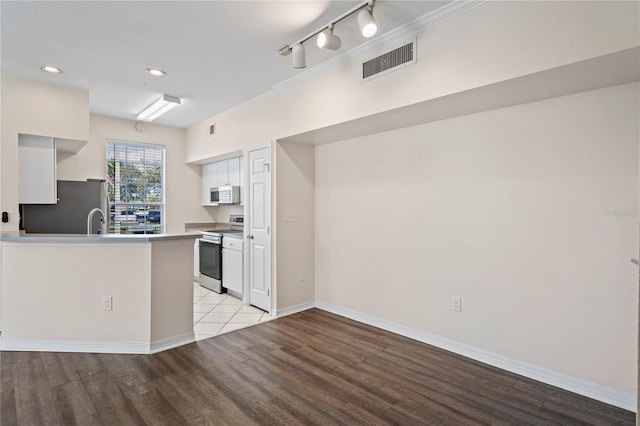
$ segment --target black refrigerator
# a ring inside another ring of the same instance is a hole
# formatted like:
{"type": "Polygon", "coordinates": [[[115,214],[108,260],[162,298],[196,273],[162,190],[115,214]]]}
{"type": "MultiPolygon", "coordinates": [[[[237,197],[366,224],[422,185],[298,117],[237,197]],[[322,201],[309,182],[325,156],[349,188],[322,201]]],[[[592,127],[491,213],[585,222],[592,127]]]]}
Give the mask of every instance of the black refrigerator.
{"type": "MultiPolygon", "coordinates": [[[[87,218],[90,211],[94,208],[100,208],[105,215],[105,229],[108,229],[109,211],[105,180],[90,179],[86,181],[73,181],[57,180],[57,204],[21,204],[21,220],[22,228],[28,233],[73,234],[87,234],[87,218]]],[[[91,228],[93,234],[101,232],[100,214],[96,213],[93,217],[93,222],[91,228]]]]}

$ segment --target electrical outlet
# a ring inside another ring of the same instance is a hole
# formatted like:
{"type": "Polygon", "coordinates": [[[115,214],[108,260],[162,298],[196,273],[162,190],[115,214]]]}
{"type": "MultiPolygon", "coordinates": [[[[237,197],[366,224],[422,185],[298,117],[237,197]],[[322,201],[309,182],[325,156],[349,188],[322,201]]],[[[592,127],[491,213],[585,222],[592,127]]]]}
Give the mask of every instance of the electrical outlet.
{"type": "Polygon", "coordinates": [[[296,222],[297,220],[297,212],[295,211],[285,211],[285,215],[284,220],[286,222],[296,222]]]}
{"type": "Polygon", "coordinates": [[[112,296],[104,296],[103,299],[103,310],[106,311],[112,311],[112,300],[113,302],[112,296]]]}
{"type": "Polygon", "coordinates": [[[462,298],[458,296],[452,296],[451,299],[451,309],[456,312],[461,312],[461,306],[462,298]]]}

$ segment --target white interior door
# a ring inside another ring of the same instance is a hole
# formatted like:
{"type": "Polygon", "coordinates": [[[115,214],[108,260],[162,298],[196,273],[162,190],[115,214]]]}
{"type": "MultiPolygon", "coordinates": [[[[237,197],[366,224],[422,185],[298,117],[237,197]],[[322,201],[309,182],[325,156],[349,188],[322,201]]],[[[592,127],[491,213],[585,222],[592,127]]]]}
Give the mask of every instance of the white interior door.
{"type": "Polygon", "coordinates": [[[248,152],[249,192],[249,230],[248,234],[249,270],[249,303],[270,313],[271,307],[271,237],[270,233],[271,191],[270,164],[270,147],[265,147],[248,152]]]}

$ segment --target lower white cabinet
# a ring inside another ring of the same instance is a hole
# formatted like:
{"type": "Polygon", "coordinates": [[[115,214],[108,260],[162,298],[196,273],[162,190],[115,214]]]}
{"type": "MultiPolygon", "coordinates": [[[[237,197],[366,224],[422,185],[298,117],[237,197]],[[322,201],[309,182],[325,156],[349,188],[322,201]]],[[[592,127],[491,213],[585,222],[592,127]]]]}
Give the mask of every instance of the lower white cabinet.
{"type": "Polygon", "coordinates": [[[222,286],[239,294],[243,294],[243,239],[231,237],[223,237],[222,242],[222,286]]]}

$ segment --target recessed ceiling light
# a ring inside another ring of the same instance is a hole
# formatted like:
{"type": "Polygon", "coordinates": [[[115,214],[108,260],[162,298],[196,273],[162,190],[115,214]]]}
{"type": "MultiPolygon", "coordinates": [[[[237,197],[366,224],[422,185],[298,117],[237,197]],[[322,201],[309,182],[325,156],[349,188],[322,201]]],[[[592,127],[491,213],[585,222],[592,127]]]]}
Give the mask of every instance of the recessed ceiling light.
{"type": "Polygon", "coordinates": [[[41,66],[40,69],[45,72],[49,73],[58,74],[62,73],[62,70],[56,67],[47,65],[45,66],[41,66]]]}
{"type": "Polygon", "coordinates": [[[162,70],[153,68],[148,68],[144,71],[151,76],[160,77],[166,76],[166,72],[162,70]]]}

